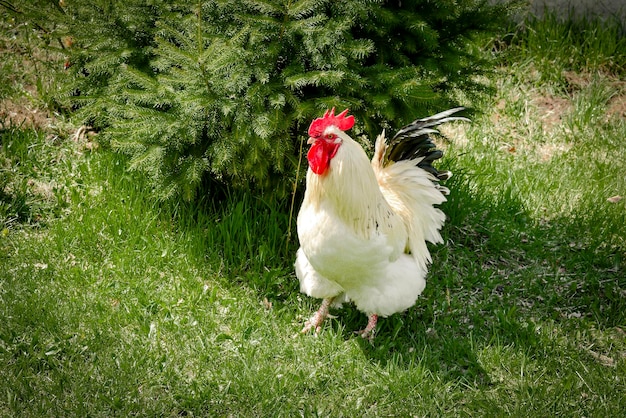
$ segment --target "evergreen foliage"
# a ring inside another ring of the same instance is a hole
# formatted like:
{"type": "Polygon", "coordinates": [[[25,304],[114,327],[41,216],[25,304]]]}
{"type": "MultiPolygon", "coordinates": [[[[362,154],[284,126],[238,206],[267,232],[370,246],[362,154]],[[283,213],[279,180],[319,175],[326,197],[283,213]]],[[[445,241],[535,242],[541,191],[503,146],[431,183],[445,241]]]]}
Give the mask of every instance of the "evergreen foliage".
{"type": "Polygon", "coordinates": [[[76,44],[69,50],[75,106],[79,106],[84,120],[100,129],[113,148],[131,156],[131,168],[148,173],[160,198],[179,196],[192,199],[206,175],[230,184],[257,187],[273,186],[277,191],[289,184],[283,177],[293,175],[298,163],[299,148],[309,121],[330,107],[349,108],[359,121],[353,133],[374,138],[384,126],[399,127],[424,114],[454,104],[458,90],[469,96],[485,88],[476,80],[488,67],[476,43],[477,38],[501,27],[505,22],[510,5],[494,5],[486,0],[411,0],[395,1],[373,0],[267,0],[172,2],[128,0],[112,2],[67,0],[56,7],[64,28],[76,44]]]}

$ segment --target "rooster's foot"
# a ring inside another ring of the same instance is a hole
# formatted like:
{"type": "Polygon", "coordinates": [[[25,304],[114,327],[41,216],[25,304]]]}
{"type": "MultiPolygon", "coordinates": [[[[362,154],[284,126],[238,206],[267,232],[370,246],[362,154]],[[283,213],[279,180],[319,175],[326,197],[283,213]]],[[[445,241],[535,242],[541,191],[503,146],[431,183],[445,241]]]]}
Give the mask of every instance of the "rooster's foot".
{"type": "Polygon", "coordinates": [[[313,328],[316,336],[321,330],[321,326],[323,322],[329,315],[329,308],[334,298],[327,298],[323,300],[322,304],[317,312],[306,322],[304,327],[301,331],[302,334],[307,333],[313,328]]]}
{"type": "Polygon", "coordinates": [[[364,338],[372,342],[374,338],[376,325],[377,325],[378,315],[376,314],[371,314],[368,318],[368,322],[366,326],[363,330],[357,332],[357,334],[360,334],[362,338],[364,338]]]}

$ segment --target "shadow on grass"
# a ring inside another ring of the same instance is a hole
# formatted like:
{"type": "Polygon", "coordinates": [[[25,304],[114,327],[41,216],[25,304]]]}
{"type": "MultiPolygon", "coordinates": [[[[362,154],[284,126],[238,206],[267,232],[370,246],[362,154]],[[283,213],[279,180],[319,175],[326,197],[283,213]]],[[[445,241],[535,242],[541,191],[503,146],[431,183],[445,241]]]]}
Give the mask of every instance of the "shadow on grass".
{"type": "Polygon", "coordinates": [[[614,327],[625,323],[626,300],[623,296],[626,287],[624,249],[598,237],[579,244],[585,235],[593,232],[597,219],[564,218],[554,219],[547,225],[531,218],[520,200],[509,192],[494,196],[478,194],[462,178],[452,187],[455,191],[444,209],[450,218],[444,234],[448,245],[431,248],[433,260],[425,291],[414,307],[403,313],[379,320],[376,337],[373,343],[361,339],[353,332],[365,327],[366,317],[351,304],[335,312],[338,317],[332,328],[346,340],[357,338],[364,354],[371,361],[384,367],[390,362],[403,368],[422,367],[444,380],[473,387],[484,387],[493,384],[479,359],[478,352],[488,346],[508,347],[544,362],[558,350],[555,340],[540,333],[542,321],[553,321],[567,333],[588,326],[598,329],[614,327]]]}
{"type": "Polygon", "coordinates": [[[405,313],[398,314],[380,320],[375,339],[371,342],[357,336],[351,331],[354,324],[357,330],[365,325],[364,321],[351,321],[347,323],[343,334],[344,338],[357,338],[364,355],[372,362],[384,368],[390,363],[397,367],[408,368],[421,367],[445,381],[453,382],[475,387],[487,386],[491,384],[489,377],[477,358],[472,335],[463,331],[461,324],[439,325],[429,312],[419,311],[420,307],[415,307],[405,313]]]}
{"type": "MultiPolygon", "coordinates": [[[[582,225],[579,219],[554,219],[548,224],[532,219],[519,198],[510,189],[496,195],[474,189],[467,176],[459,175],[448,186],[455,191],[443,208],[449,219],[444,231],[445,245],[431,247],[433,260],[425,292],[414,307],[403,313],[380,319],[373,345],[353,333],[365,326],[366,316],[351,305],[333,312],[339,318],[330,322],[333,330],[347,340],[357,339],[364,354],[372,363],[385,367],[390,363],[402,368],[421,367],[445,381],[477,388],[493,385],[478,353],[487,346],[510,347],[538,359],[553,356],[554,341],[536,332],[542,321],[549,320],[572,327],[570,319],[583,318],[598,328],[614,326],[625,321],[626,305],[622,294],[625,283],[620,274],[625,268],[622,248],[609,245],[599,248],[595,239],[579,245],[580,235],[592,231],[594,218],[582,225]]],[[[208,259],[221,259],[230,282],[235,286],[246,286],[254,291],[260,301],[265,299],[277,305],[292,303],[299,289],[291,266],[297,243],[284,241],[288,224],[284,205],[249,197],[238,200],[235,196],[221,206],[215,204],[197,213],[190,224],[191,235],[203,238],[194,242],[194,252],[207,255],[208,259]]]]}

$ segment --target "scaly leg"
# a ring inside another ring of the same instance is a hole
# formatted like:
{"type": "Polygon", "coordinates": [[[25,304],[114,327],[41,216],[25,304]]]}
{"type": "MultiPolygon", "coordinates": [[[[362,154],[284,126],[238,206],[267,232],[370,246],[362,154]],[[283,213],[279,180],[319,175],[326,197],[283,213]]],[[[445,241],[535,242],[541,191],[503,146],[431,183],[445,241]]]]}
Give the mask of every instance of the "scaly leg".
{"type": "Polygon", "coordinates": [[[375,329],[377,324],[378,316],[377,314],[371,314],[368,318],[368,322],[366,326],[363,330],[356,332],[359,334],[364,338],[370,340],[371,342],[374,338],[375,329]]]}
{"type": "Polygon", "coordinates": [[[304,327],[300,333],[306,333],[313,329],[315,330],[315,336],[319,333],[321,329],[321,325],[328,315],[330,306],[334,298],[327,298],[323,300],[322,304],[317,312],[306,322],[304,327]]]}

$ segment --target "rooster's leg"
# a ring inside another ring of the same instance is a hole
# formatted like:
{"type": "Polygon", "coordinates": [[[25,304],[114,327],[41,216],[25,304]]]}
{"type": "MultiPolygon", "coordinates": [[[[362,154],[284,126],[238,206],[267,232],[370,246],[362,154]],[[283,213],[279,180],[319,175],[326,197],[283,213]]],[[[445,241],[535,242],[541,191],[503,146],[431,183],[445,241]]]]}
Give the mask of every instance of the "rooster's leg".
{"type": "Polygon", "coordinates": [[[375,329],[377,324],[378,316],[377,314],[371,314],[368,318],[368,322],[366,326],[363,330],[357,332],[362,336],[362,337],[371,341],[373,340],[374,336],[375,329]]]}
{"type": "Polygon", "coordinates": [[[315,336],[320,332],[322,323],[328,315],[330,306],[334,298],[327,298],[323,300],[322,304],[317,312],[306,322],[304,327],[300,333],[306,333],[313,329],[315,330],[315,336]]]}

